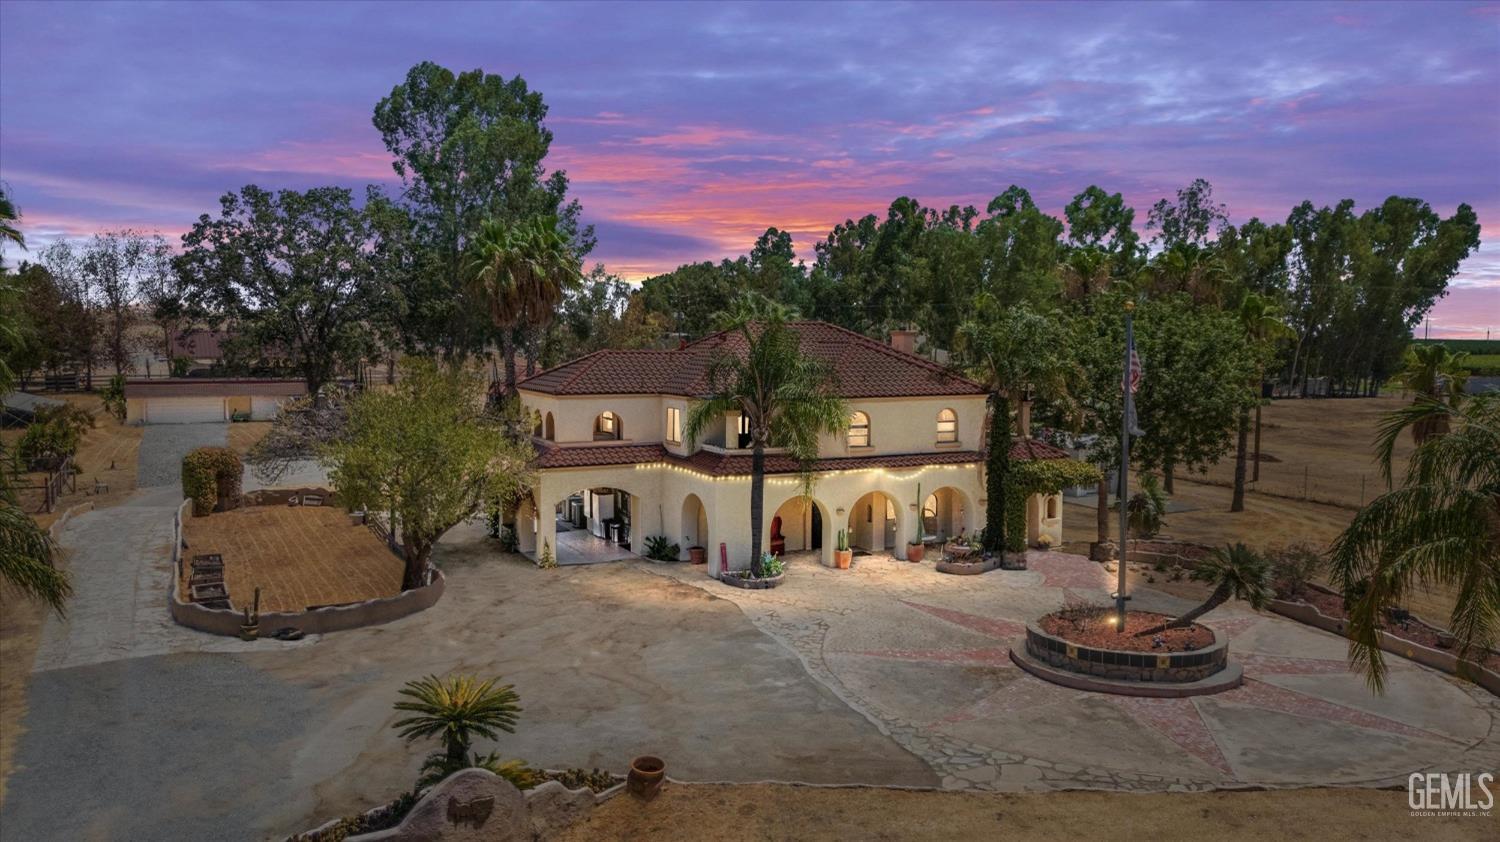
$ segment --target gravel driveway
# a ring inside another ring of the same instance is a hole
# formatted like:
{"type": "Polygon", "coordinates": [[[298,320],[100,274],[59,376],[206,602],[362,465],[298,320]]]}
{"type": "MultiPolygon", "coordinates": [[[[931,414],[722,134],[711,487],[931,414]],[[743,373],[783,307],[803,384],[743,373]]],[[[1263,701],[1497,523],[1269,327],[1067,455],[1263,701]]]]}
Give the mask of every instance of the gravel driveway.
{"type": "Polygon", "coordinates": [[[175,486],[180,482],[181,460],[189,451],[201,446],[222,446],[226,444],[228,424],[220,422],[197,424],[166,424],[146,426],[139,449],[137,488],[175,486]]]}

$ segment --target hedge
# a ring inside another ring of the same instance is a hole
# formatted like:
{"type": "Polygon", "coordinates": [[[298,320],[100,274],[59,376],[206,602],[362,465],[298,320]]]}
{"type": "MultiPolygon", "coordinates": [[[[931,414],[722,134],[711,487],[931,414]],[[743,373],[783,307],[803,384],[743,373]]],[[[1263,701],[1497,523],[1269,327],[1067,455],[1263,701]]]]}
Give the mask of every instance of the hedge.
{"type": "Polygon", "coordinates": [[[222,447],[200,447],[190,452],[183,458],[181,480],[184,494],[193,501],[193,515],[199,517],[212,514],[220,498],[237,502],[240,496],[243,467],[240,457],[232,450],[222,447]]]}
{"type": "Polygon", "coordinates": [[[1013,461],[1005,482],[1006,506],[1006,537],[1007,549],[1013,552],[1023,551],[1026,547],[1025,501],[1033,494],[1055,494],[1068,487],[1095,484],[1101,478],[1100,470],[1094,465],[1072,459],[1035,459],[1024,461],[1013,461]]]}

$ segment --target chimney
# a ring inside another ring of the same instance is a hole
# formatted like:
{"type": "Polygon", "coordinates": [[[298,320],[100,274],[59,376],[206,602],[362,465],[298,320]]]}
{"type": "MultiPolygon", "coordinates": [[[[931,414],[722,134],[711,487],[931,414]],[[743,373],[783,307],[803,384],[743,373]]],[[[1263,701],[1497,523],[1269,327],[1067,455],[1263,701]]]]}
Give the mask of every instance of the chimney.
{"type": "Polygon", "coordinates": [[[915,341],[918,331],[906,329],[899,329],[890,331],[890,346],[900,352],[910,354],[915,354],[915,341]]]}
{"type": "Polygon", "coordinates": [[[1024,395],[1018,406],[1017,415],[1017,426],[1019,437],[1023,439],[1029,439],[1031,436],[1031,415],[1032,403],[1030,399],[1030,393],[1024,395]]]}

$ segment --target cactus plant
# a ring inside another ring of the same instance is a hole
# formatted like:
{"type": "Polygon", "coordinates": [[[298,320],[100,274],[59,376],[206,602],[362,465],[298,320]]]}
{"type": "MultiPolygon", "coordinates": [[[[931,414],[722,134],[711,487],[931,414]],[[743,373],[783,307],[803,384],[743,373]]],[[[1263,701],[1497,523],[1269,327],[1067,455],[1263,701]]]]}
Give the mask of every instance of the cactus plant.
{"type": "Polygon", "coordinates": [[[838,532],[836,549],[842,552],[850,550],[846,530],[840,529],[838,532]]]}

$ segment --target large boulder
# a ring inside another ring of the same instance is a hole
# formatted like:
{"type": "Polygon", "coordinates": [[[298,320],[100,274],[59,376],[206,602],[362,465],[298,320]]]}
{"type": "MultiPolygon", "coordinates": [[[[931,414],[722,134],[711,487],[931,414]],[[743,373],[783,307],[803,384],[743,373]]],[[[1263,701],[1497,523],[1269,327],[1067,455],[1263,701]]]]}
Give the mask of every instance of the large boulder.
{"type": "Polygon", "coordinates": [[[487,770],[471,768],[453,774],[432,788],[412,809],[397,827],[352,838],[364,842],[532,842],[532,832],[527,819],[527,799],[514,785],[487,770]]]}
{"type": "Polygon", "coordinates": [[[596,796],[587,788],[569,790],[561,782],[549,780],[526,793],[526,802],[528,806],[530,827],[534,839],[545,840],[563,828],[587,817],[596,804],[596,796]]]}

